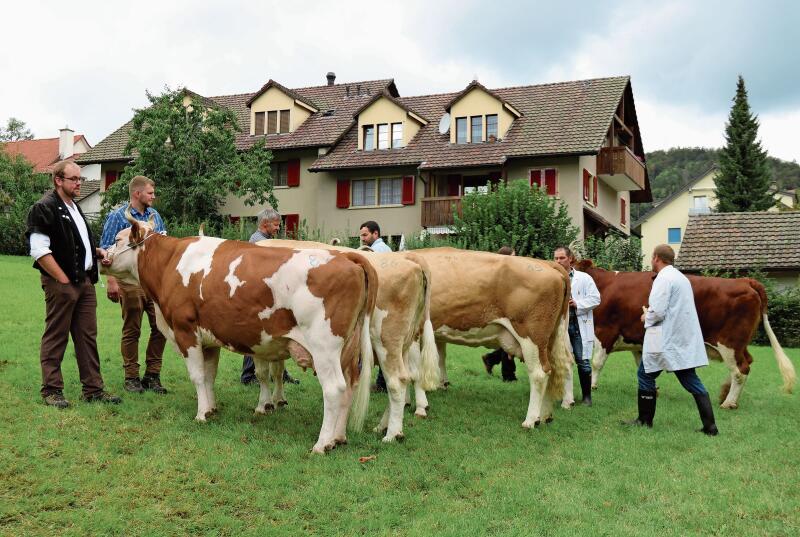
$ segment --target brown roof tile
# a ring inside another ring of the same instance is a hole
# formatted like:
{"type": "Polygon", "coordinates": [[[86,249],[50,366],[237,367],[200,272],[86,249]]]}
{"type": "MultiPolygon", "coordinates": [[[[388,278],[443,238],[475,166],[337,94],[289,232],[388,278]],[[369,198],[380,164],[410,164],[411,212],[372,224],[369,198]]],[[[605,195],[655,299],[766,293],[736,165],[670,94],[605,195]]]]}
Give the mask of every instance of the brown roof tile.
{"type": "Polygon", "coordinates": [[[675,265],[682,270],[697,272],[704,270],[745,270],[758,268],[766,270],[800,270],[800,212],[769,213],[764,211],[743,213],[720,213],[690,217],[675,265]]]}
{"type": "Polygon", "coordinates": [[[600,148],[617,106],[629,81],[629,76],[495,89],[491,93],[512,106],[521,113],[503,139],[494,143],[470,144],[451,144],[449,134],[439,134],[438,124],[447,107],[460,94],[454,93],[402,98],[399,100],[430,121],[405,148],[375,151],[357,151],[355,129],[351,129],[331,152],[317,159],[311,169],[320,171],[341,168],[355,168],[417,163],[421,169],[433,169],[500,165],[510,158],[537,156],[548,156],[596,153],[600,148]]]}
{"type": "MultiPolygon", "coordinates": [[[[59,138],[48,138],[44,139],[22,140],[17,141],[0,143],[0,147],[9,155],[21,155],[30,163],[34,165],[34,171],[38,173],[44,173],[50,171],[53,164],[59,162],[59,138]]],[[[74,143],[82,139],[86,141],[84,135],[74,135],[74,143]]],[[[74,160],[75,154],[66,158],[65,160],[74,160]]]]}
{"type": "MultiPolygon", "coordinates": [[[[388,91],[392,96],[396,96],[396,89],[392,79],[378,80],[299,88],[288,90],[320,111],[313,114],[295,131],[288,134],[250,136],[250,113],[246,103],[257,94],[251,93],[210,97],[206,99],[232,110],[236,115],[241,132],[236,134],[235,142],[238,149],[247,149],[260,139],[265,138],[267,147],[271,149],[285,149],[326,146],[333,145],[353,123],[353,112],[377,94],[388,91]]],[[[81,156],[78,162],[82,164],[113,161],[130,160],[130,156],[124,153],[132,123],[131,120],[104,139],[89,151],[81,156]]]]}

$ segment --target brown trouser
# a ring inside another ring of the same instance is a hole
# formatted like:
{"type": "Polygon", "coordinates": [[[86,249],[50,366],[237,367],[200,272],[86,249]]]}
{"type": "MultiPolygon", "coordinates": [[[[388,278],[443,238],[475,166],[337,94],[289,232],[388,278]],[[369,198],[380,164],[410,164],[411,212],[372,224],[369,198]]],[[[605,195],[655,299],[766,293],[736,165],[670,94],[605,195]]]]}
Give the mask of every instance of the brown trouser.
{"type": "Polygon", "coordinates": [[[121,345],[124,374],[126,379],[139,377],[138,353],[143,315],[146,311],[150,327],[150,335],[145,357],[146,365],[145,374],[155,376],[160,374],[163,352],[166,340],[157,327],[153,301],[147,298],[141,288],[137,286],[120,285],[120,299],[123,323],[121,345]]]}
{"type": "Polygon", "coordinates": [[[42,371],[42,396],[64,389],[64,385],[61,367],[70,334],[73,340],[83,394],[88,396],[102,392],[104,386],[100,371],[100,364],[96,341],[97,331],[96,309],[97,305],[95,288],[88,278],[81,284],[63,284],[48,275],[41,275],[41,282],[45,295],[46,307],[45,330],[41,341],[40,360],[42,371]]]}

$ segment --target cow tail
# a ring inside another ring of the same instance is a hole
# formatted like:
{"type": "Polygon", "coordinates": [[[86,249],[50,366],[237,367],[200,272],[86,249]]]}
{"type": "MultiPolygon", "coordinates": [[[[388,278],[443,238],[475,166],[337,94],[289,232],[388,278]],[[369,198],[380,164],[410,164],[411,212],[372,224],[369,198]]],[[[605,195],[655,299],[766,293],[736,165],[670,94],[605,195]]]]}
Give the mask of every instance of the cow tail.
{"type": "Polygon", "coordinates": [[[748,279],[748,283],[758,294],[761,301],[761,309],[763,326],[771,345],[780,372],[783,379],[783,391],[791,394],[796,381],[796,373],[792,363],[782,348],[770,325],[768,318],[768,300],[764,285],[753,279],[748,279]]]}
{"type": "Polygon", "coordinates": [[[406,254],[407,258],[420,265],[423,276],[423,284],[425,288],[424,299],[424,306],[421,331],[421,369],[419,383],[424,391],[434,391],[439,385],[440,379],[438,351],[436,345],[434,332],[430,316],[432,291],[432,285],[430,269],[426,261],[418,255],[406,254]]]}
{"type": "Polygon", "coordinates": [[[352,405],[349,422],[351,430],[362,431],[368,409],[370,392],[370,380],[374,362],[374,358],[370,332],[371,315],[376,305],[378,286],[378,277],[374,268],[364,256],[356,253],[346,252],[342,254],[361,267],[364,272],[366,297],[365,303],[360,313],[356,329],[360,329],[360,344],[361,366],[358,383],[352,405]]]}
{"type": "Polygon", "coordinates": [[[563,398],[565,383],[574,361],[567,329],[568,323],[568,307],[571,291],[569,278],[562,269],[559,273],[562,277],[564,292],[562,296],[561,306],[557,313],[558,319],[552,339],[551,354],[552,371],[547,387],[547,394],[551,399],[558,400],[563,398]]]}

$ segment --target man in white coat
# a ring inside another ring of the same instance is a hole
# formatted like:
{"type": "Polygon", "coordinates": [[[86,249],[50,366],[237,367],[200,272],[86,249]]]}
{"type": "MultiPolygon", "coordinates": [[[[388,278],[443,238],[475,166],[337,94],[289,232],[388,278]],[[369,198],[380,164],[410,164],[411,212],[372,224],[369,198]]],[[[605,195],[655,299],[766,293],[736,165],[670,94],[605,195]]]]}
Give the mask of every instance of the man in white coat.
{"type": "Polygon", "coordinates": [[[594,334],[593,310],[601,303],[601,297],[593,279],[588,274],[574,269],[575,258],[570,249],[565,245],[554,250],[554,261],[558,263],[568,272],[571,282],[571,298],[569,302],[569,320],[568,331],[577,367],[582,394],[582,403],[591,407],[591,367],[590,360],[593,352],[594,334]]]}
{"type": "Polygon", "coordinates": [[[657,274],[649,296],[649,305],[642,316],[645,327],[642,358],[638,371],[638,418],[625,424],[652,427],[656,404],[656,379],[662,371],[674,372],[682,386],[694,396],[703,426],[699,431],[712,436],[718,434],[709,395],[695,371],[696,367],[706,366],[708,361],[691,285],[688,279],[673,266],[675,252],[669,245],[661,244],[654,249],[651,264],[657,274]]]}

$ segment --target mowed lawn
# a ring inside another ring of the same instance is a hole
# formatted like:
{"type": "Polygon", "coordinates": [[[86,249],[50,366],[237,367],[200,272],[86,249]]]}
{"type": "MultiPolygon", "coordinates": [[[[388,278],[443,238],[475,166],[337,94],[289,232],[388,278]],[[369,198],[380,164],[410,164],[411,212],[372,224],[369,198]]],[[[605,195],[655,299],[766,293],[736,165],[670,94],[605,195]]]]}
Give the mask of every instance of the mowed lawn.
{"type": "MultiPolygon", "coordinates": [[[[618,421],[635,416],[635,372],[629,352],[610,357],[592,408],[558,409],[553,423],[535,431],[522,430],[529,389],[524,373],[516,383],[504,383],[484,372],[479,350],[449,346],[451,389],[430,394],[430,417],[423,421],[406,412],[405,442],[387,445],[372,431],[349,435],[349,444],[321,457],[308,453],[319,432],[322,411],[321,392],[315,377],[292,364],[289,370],[303,382],[287,387],[288,407],[268,416],[253,416],[258,389],[238,384],[241,357],[223,351],[216,387],[221,412],[206,424],[195,423],[196,397],[181,359],[168,346],[162,377],[168,396],[123,394],[119,349],[120,307],[105,300],[105,290],[98,285],[99,346],[107,388],[125,398],[120,407],[79,403],[80,387],[71,346],[64,363],[67,397],[74,405],[63,412],[43,405],[39,396],[40,373],[38,354],[44,311],[42,291],[28,258],[0,257],[0,472],[0,534],[5,535],[466,535],[800,535],[800,396],[780,393],[781,380],[770,348],[752,348],[755,361],[737,411],[716,411],[721,436],[711,439],[693,431],[700,426],[694,402],[671,375],[663,375],[654,430],[627,430],[618,421]]],[[[715,362],[699,373],[715,397],[726,370],[715,362]]],[[[386,395],[372,395],[368,424],[371,430],[386,405],[386,395]]],[[[786,349],[796,366],[800,366],[800,349],[786,349]]]]}

